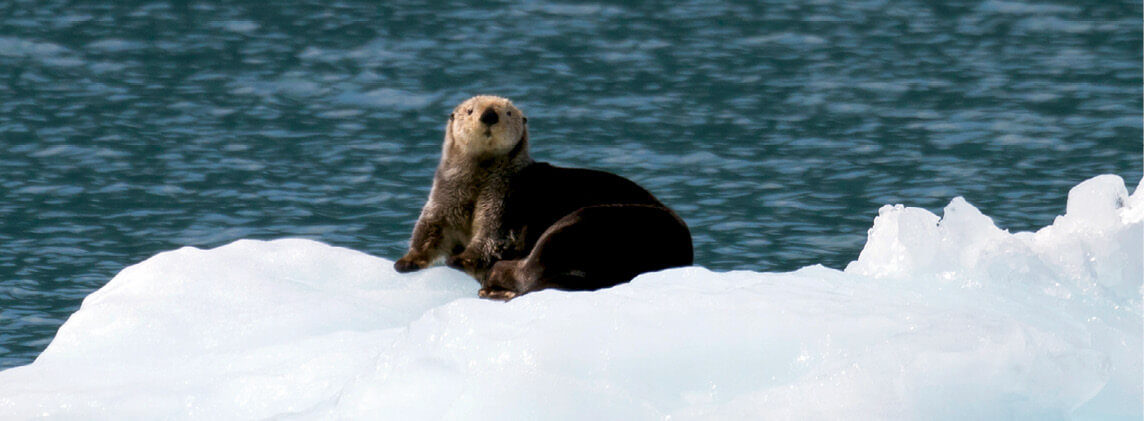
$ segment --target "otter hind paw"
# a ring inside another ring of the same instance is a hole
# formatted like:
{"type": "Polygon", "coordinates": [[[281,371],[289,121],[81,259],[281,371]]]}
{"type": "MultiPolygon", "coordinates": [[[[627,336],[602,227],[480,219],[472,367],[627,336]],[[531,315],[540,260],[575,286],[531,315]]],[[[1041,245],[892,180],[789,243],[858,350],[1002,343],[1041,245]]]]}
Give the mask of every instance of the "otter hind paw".
{"type": "Polygon", "coordinates": [[[518,295],[516,292],[504,289],[496,288],[482,288],[478,293],[478,297],[482,298],[495,300],[508,301],[514,298],[518,295]]]}

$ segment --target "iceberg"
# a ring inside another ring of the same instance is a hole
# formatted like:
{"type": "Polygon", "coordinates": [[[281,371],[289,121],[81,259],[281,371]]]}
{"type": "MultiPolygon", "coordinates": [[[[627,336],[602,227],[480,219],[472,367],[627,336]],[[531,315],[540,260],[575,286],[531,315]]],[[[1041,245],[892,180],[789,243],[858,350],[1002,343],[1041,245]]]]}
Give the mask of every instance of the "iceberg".
{"type": "Polygon", "coordinates": [[[540,291],[505,303],[476,299],[478,284],[461,273],[441,267],[406,275],[394,273],[390,260],[309,240],[240,241],[210,250],[187,248],[161,253],[124,270],[87,298],[34,363],[0,372],[0,418],[5,419],[463,419],[982,419],[1139,419],[1144,413],[1142,278],[1144,202],[1139,186],[1130,197],[1121,177],[1106,174],[1083,182],[1070,190],[1066,213],[1039,231],[1008,233],[962,198],[953,198],[941,217],[923,209],[888,205],[879,210],[859,258],[843,270],[812,266],[788,273],[714,272],[698,266],[640,275],[630,283],[594,292],[540,291]]]}

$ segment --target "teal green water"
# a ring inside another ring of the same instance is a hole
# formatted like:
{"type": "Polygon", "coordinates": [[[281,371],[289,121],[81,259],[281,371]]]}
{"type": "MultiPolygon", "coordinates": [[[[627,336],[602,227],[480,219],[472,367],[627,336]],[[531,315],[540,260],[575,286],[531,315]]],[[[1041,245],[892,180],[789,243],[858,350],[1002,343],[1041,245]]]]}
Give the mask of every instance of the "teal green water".
{"type": "Polygon", "coordinates": [[[1033,231],[1063,212],[1068,188],[1097,173],[1119,174],[1135,187],[1142,174],[1142,15],[1139,1],[1051,3],[1019,1],[904,1],[789,2],[690,1],[667,7],[648,1],[617,5],[539,1],[516,3],[484,2],[476,9],[460,3],[346,2],[319,4],[15,1],[0,4],[0,368],[29,363],[83,299],[125,267],[160,252],[185,246],[214,247],[242,238],[306,237],[392,259],[400,256],[428,191],[447,114],[454,104],[476,93],[510,96],[529,116],[535,157],[562,165],[610,170],[638,181],[680,212],[693,229],[697,263],[718,270],[786,271],[817,263],[839,268],[856,258],[879,206],[896,202],[938,211],[954,196],[964,196],[1005,229],[1033,231]]]}

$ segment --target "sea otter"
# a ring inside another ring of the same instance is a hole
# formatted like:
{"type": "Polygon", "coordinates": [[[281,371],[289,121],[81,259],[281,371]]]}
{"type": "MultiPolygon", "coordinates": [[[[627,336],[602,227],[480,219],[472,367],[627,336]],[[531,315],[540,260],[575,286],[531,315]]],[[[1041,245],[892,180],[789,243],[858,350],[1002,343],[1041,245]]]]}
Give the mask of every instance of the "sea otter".
{"type": "Polygon", "coordinates": [[[558,167],[533,160],[529,154],[527,117],[507,99],[494,96],[477,96],[460,103],[449,116],[440,162],[428,200],[415,226],[408,252],[393,265],[398,272],[418,271],[443,257],[449,266],[465,271],[481,283],[480,297],[506,299],[540,289],[593,290],[627,282],[640,273],[688,265],[693,263],[693,249],[689,229],[681,218],[642,187],[623,177],[602,171],[558,167]]]}

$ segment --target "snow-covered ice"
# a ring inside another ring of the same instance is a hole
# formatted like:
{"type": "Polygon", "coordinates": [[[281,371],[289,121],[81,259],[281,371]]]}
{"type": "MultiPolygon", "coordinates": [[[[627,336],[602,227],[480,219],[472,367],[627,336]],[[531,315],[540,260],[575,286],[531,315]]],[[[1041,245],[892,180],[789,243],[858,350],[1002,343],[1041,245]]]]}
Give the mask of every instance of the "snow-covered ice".
{"type": "Polygon", "coordinates": [[[697,266],[642,275],[631,283],[592,293],[543,291],[505,303],[476,299],[477,283],[457,272],[440,267],[405,276],[394,273],[389,260],[308,240],[240,241],[211,250],[188,248],[162,253],[126,269],[84,301],[34,363],[0,372],[0,419],[53,418],[78,419],[745,419],[1061,419],[1141,419],[1144,396],[1142,281],[1144,198],[1138,186],[1131,197],[1118,176],[1098,176],[1071,189],[1066,214],[1038,232],[1008,233],[960,197],[951,201],[941,218],[923,209],[887,205],[880,210],[859,258],[843,271],[813,265],[791,273],[713,272],[697,266]]]}

